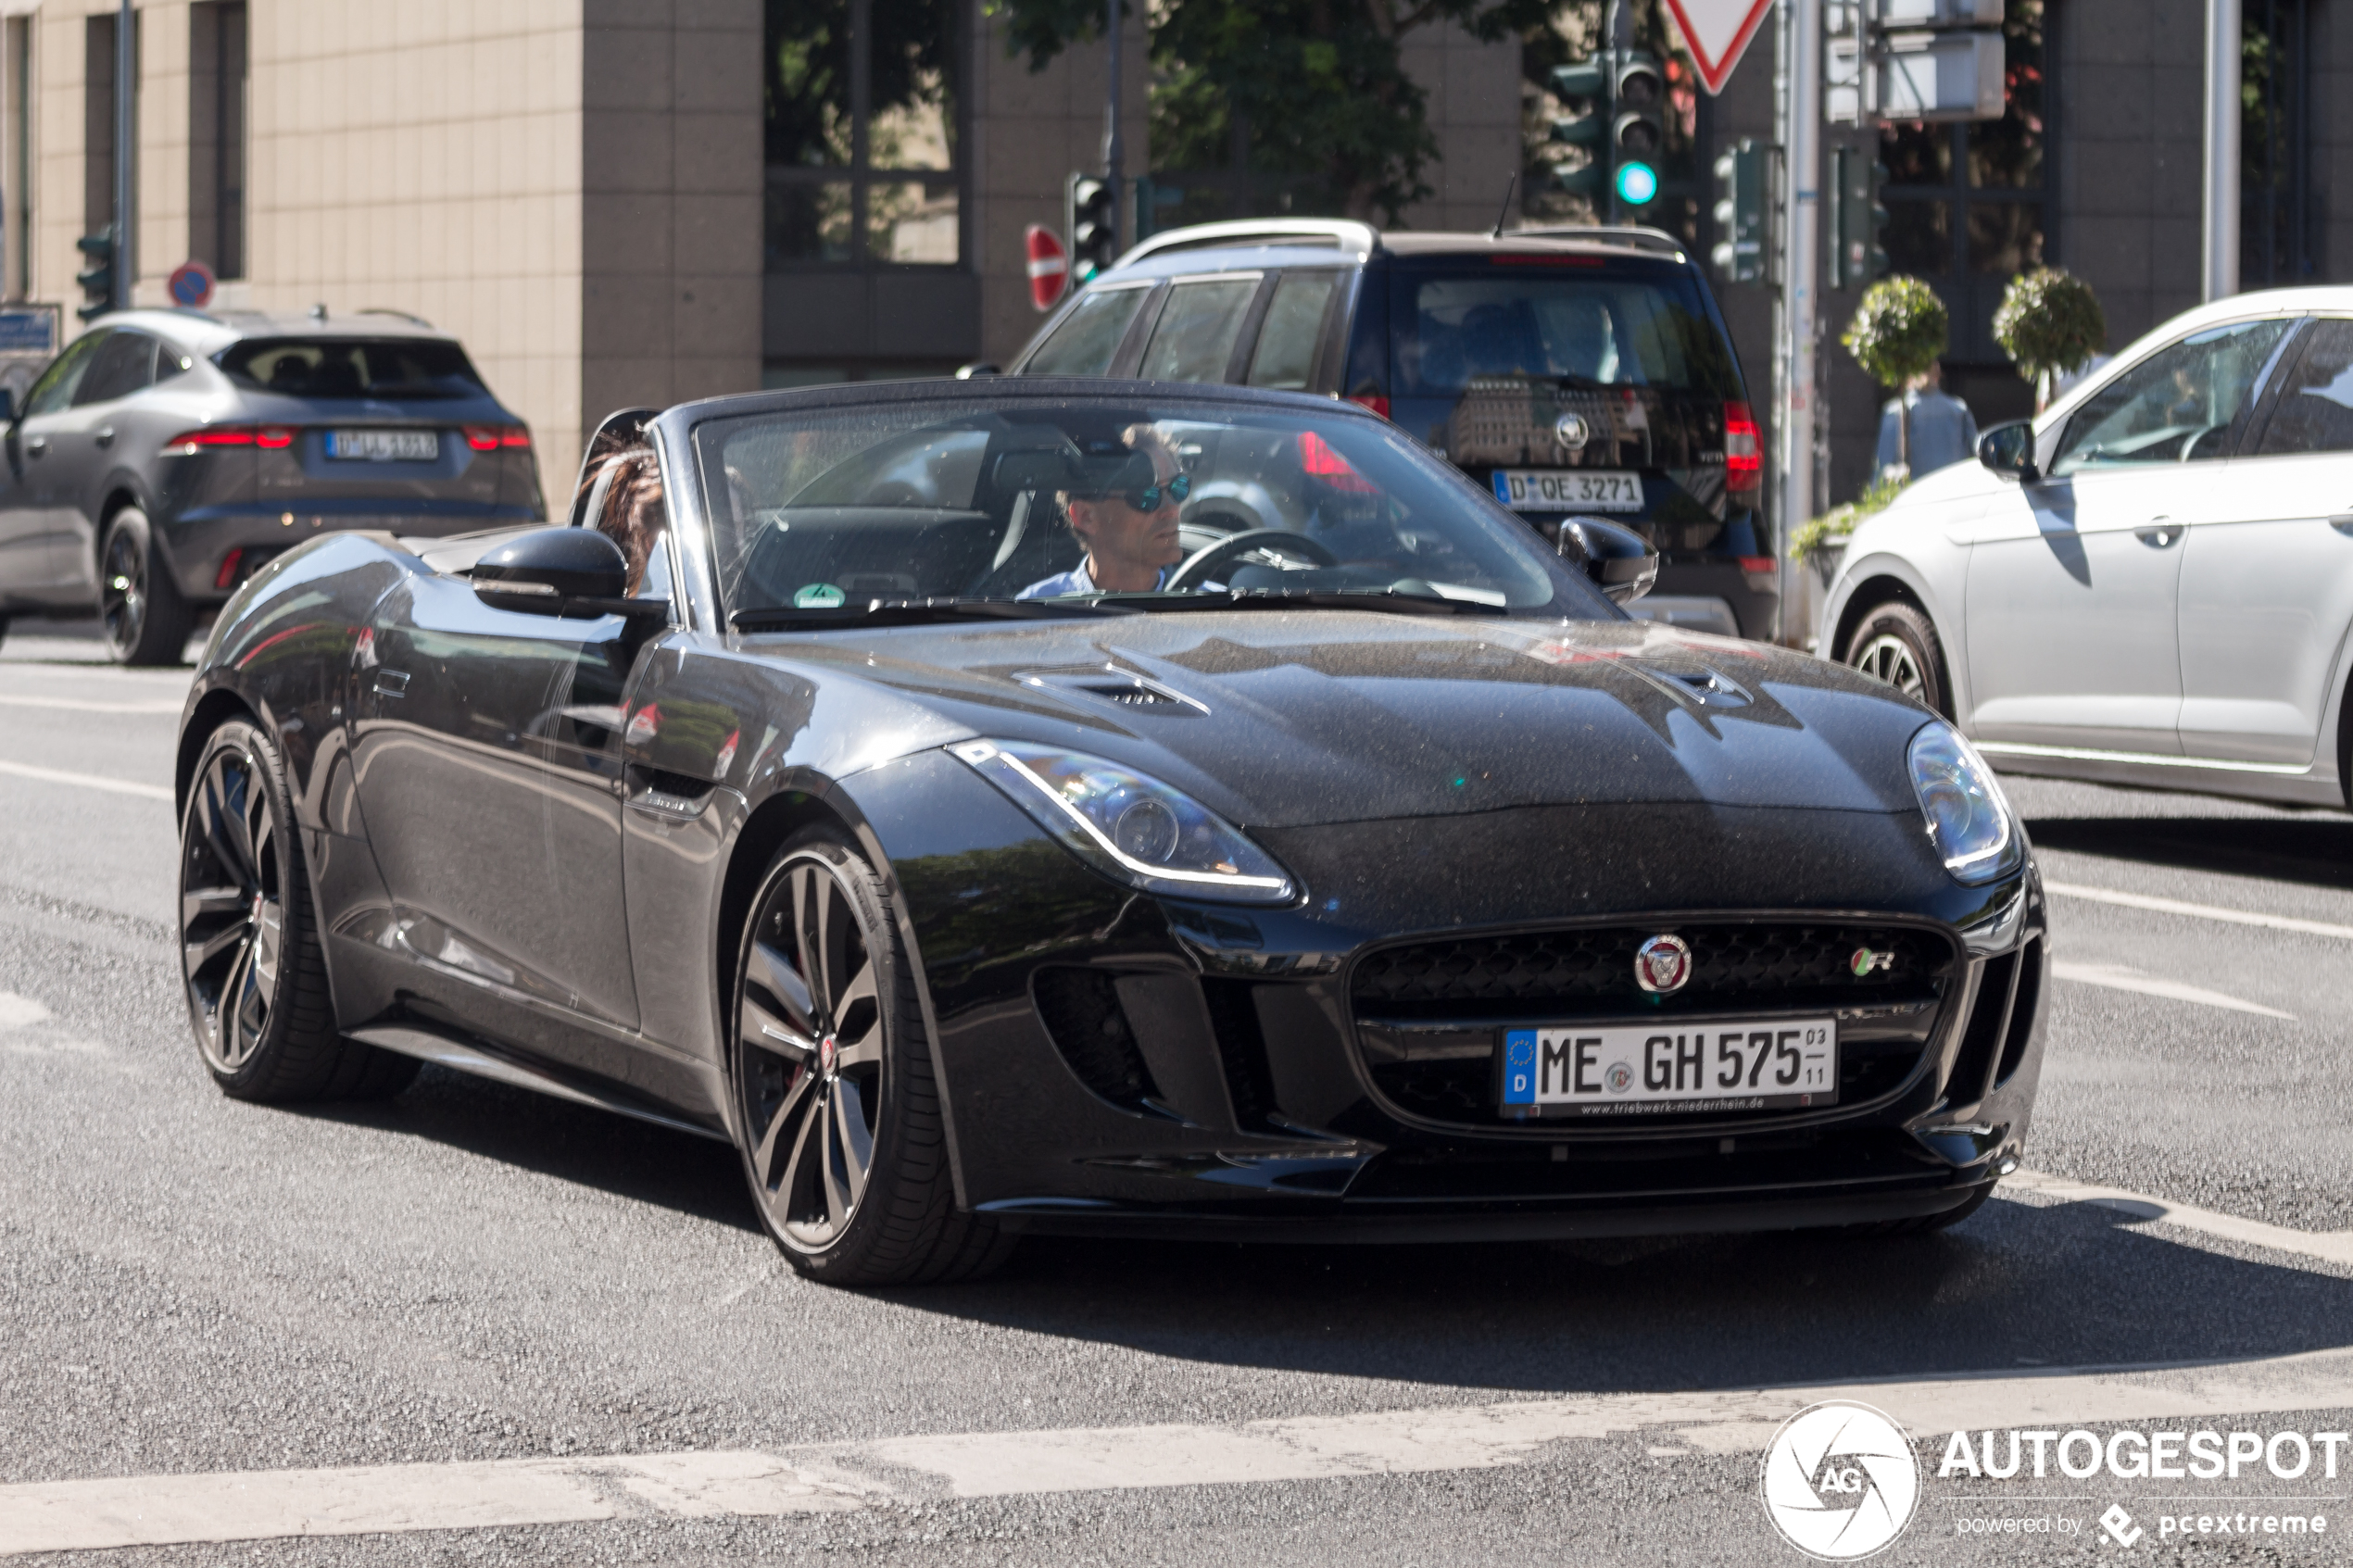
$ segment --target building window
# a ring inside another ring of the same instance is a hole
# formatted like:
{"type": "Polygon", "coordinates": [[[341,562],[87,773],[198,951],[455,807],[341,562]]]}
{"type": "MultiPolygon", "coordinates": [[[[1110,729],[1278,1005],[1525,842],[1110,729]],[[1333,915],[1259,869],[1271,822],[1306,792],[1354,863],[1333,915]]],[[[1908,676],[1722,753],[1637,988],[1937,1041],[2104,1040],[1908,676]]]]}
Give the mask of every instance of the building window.
{"type": "Polygon", "coordinates": [[[766,0],[765,19],[766,270],[775,273],[814,269],[958,266],[964,258],[963,111],[959,58],[964,13],[963,0],[766,0]]]}
{"type": "Polygon", "coordinates": [[[245,0],[206,0],[190,7],[190,240],[193,254],[208,262],[218,279],[237,279],[245,276],[245,201],[247,57],[247,6],[245,0]]]}
{"type": "Polygon", "coordinates": [[[2310,115],[2309,99],[2309,10],[2308,0],[2244,0],[2242,60],[2241,287],[2250,289],[2309,282],[2319,275],[2318,233],[2311,186],[2310,115]]]}
{"type": "Polygon", "coordinates": [[[1953,316],[1953,358],[1963,362],[2003,363],[1991,336],[1991,318],[2010,278],[2049,260],[2054,182],[2049,165],[2051,86],[2045,0],[2009,0],[2004,22],[2007,111],[2000,120],[1958,124],[1898,124],[1882,128],[1881,157],[1889,171],[1884,201],[1890,218],[1881,238],[1893,271],[1920,277],[1934,288],[1953,316]]]}

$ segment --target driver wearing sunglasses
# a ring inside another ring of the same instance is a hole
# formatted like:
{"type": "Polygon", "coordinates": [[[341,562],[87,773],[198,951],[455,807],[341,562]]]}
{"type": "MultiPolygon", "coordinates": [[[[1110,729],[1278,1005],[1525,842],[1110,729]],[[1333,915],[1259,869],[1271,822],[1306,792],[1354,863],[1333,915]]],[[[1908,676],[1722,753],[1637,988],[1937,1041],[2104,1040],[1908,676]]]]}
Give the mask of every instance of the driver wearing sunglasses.
{"type": "Polygon", "coordinates": [[[1030,584],[1016,596],[1024,600],[1103,592],[1150,592],[1159,590],[1184,554],[1178,533],[1178,508],[1189,493],[1191,482],[1165,436],[1150,425],[1134,425],[1121,433],[1132,452],[1093,484],[1063,490],[1059,496],[1072,530],[1088,550],[1086,557],[1075,569],[1030,584]]]}

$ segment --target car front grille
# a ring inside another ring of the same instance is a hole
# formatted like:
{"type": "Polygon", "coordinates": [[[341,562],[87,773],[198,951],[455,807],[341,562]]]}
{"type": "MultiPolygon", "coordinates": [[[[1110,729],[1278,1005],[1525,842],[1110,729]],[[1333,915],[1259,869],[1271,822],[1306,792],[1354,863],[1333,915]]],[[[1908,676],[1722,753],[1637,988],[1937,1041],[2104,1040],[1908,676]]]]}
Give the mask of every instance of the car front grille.
{"type": "MultiPolygon", "coordinates": [[[[1679,1021],[1829,1012],[1841,1018],[1840,1108],[1873,1099],[1900,1086],[1919,1066],[1960,963],[1954,944],[1938,931],[1917,926],[1798,920],[1668,921],[1428,939],[1376,949],[1356,960],[1349,986],[1358,1047],[1376,1088],[1396,1108],[1421,1118],[1466,1125],[1519,1123],[1497,1104],[1494,1056],[1504,1024],[1679,1021]],[[1679,935],[1691,948],[1692,974],[1670,996],[1646,991],[1636,978],[1635,955],[1644,943],[1660,935],[1679,935]]],[[[1579,1126],[1617,1120],[1593,1116],[1579,1126]]]]}

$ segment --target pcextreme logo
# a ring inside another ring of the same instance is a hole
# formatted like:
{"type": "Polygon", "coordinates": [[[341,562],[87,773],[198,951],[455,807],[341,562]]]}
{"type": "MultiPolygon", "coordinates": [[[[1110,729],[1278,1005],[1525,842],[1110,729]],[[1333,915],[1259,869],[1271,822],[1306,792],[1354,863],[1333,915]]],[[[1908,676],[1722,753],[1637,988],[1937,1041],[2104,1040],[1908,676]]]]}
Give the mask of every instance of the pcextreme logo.
{"type": "Polygon", "coordinates": [[[1919,1499],[1922,1477],[1906,1433],[1884,1412],[1857,1401],[1833,1400],[1808,1406],[1783,1424],[1766,1450],[1761,1483],[1763,1504],[1776,1529],[1793,1548],[1821,1562],[1849,1562],[1871,1556],[1891,1544],[1909,1524],[1919,1499]]]}

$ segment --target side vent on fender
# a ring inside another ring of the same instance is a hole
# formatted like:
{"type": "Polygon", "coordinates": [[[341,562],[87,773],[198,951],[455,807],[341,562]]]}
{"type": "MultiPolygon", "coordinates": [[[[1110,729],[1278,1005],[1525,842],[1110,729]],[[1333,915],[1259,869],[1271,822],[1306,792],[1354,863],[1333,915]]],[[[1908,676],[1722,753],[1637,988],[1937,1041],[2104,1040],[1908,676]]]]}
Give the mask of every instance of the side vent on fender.
{"type": "Polygon", "coordinates": [[[1146,1101],[1160,1097],[1117,995],[1114,976],[1091,969],[1051,967],[1038,970],[1032,981],[1036,1007],[1055,1048],[1083,1085],[1101,1098],[1128,1111],[1146,1112],[1146,1101]]]}

